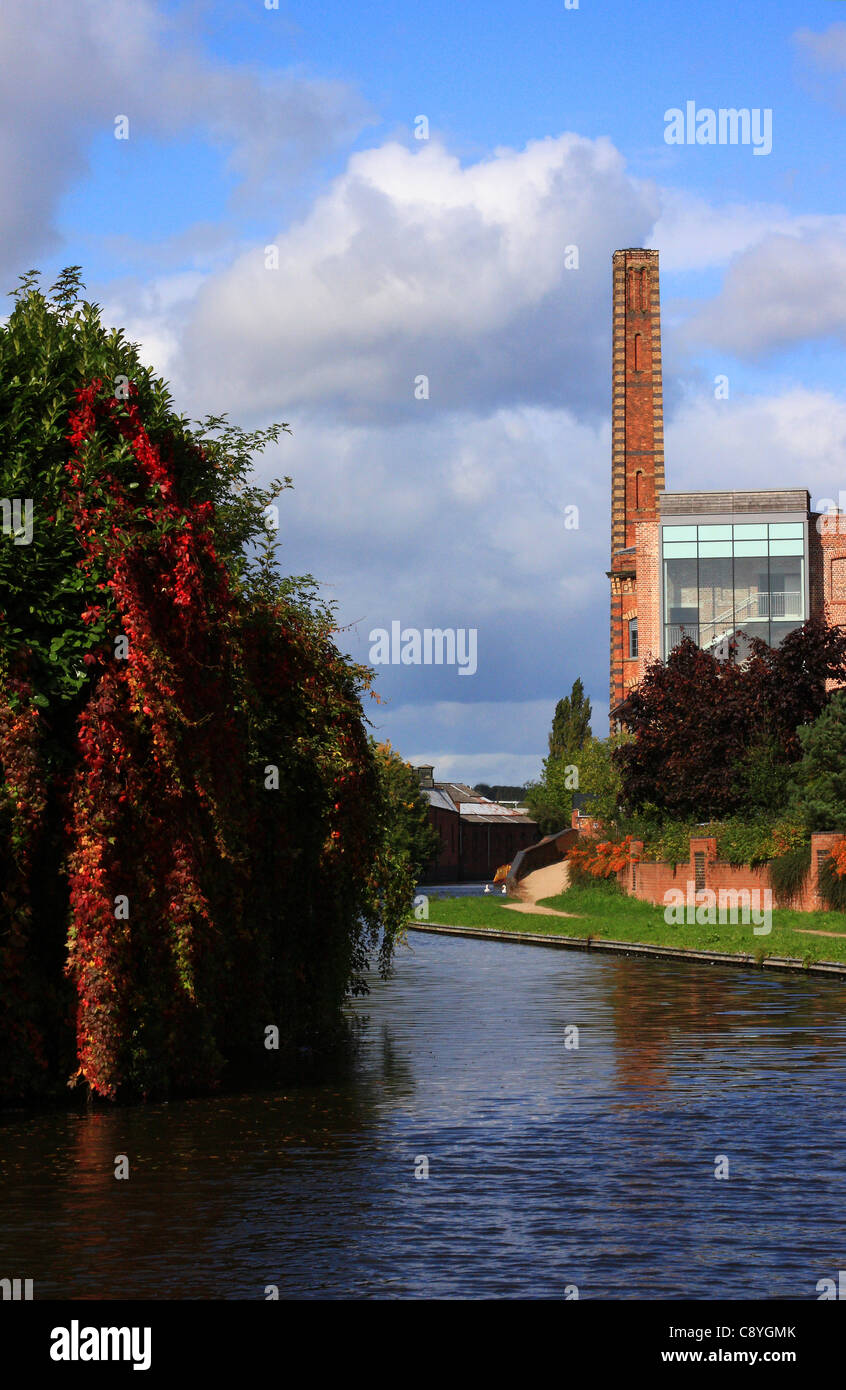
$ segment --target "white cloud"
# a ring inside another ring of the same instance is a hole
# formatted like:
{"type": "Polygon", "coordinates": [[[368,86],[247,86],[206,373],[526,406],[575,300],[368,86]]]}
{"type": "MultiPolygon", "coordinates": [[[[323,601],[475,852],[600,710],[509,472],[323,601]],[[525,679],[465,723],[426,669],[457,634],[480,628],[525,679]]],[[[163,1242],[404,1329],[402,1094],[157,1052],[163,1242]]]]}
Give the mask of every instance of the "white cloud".
{"type": "Polygon", "coordinates": [[[414,753],[407,760],[416,765],[432,765],[435,769],[434,776],[436,781],[456,782],[471,786],[481,783],[492,785],[523,786],[538,776],[541,770],[540,759],[532,755],[516,755],[504,749],[482,754],[457,754],[450,751],[414,753]]]}
{"type": "Polygon", "coordinates": [[[846,220],[835,230],[796,236],[772,233],[731,263],[719,294],[696,312],[682,332],[686,341],[694,346],[716,347],[742,357],[754,358],[807,341],[835,338],[846,342],[846,220]]]}
{"type": "Polygon", "coordinates": [[[649,231],[659,210],[656,191],[629,178],[622,158],[609,142],[567,135],[532,142],[522,151],[498,149],[492,157],[466,167],[434,140],[413,151],[394,143],[357,154],[301,223],[277,235],[278,269],[266,269],[264,245],[239,257],[227,271],[210,277],[199,293],[184,333],[183,379],[207,401],[229,401],[259,413],[277,410],[280,398],[291,413],[311,405],[359,421],[409,417],[415,411],[414,380],[428,376],[431,408],[481,412],[505,404],[568,405],[580,414],[600,414],[607,406],[608,307],[611,250],[639,242],[649,231]],[[565,248],[579,247],[580,268],[565,269],[565,248]]]}
{"type": "MultiPolygon", "coordinates": [[[[800,30],[794,35],[794,42],[798,52],[811,68],[824,75],[843,73],[846,69],[846,23],[839,21],[832,24],[822,31],[800,30]]],[[[846,88],[841,84],[839,88],[839,95],[841,100],[846,92],[846,88]]]]}
{"type": "Polygon", "coordinates": [[[88,170],[89,149],[95,137],[113,133],[115,117],[125,114],[130,120],[129,151],[134,140],[185,138],[200,130],[221,149],[234,176],[239,195],[277,193],[283,176],[358,132],[368,118],[361,99],[344,83],[308,80],[282,72],[243,65],[230,66],[207,55],[176,21],[166,19],[150,0],[5,0],[0,10],[0,60],[4,75],[0,91],[0,183],[7,193],[0,215],[0,255],[7,268],[27,268],[33,255],[56,247],[55,214],[60,197],[88,170]]]}
{"type": "Polygon", "coordinates": [[[846,217],[792,213],[780,204],[736,203],[719,205],[680,189],[662,188],[661,193],[662,211],[648,244],[659,249],[662,271],[701,271],[727,266],[735,257],[754,248],[775,235],[800,239],[825,234],[846,238],[846,217]]]}
{"type": "Polygon", "coordinates": [[[717,401],[708,395],[686,401],[666,430],[668,490],[682,491],[702,488],[706,479],[708,488],[807,488],[814,499],[820,496],[837,497],[839,488],[846,488],[846,401],[826,391],[795,388],[779,396],[757,396],[717,401]]]}

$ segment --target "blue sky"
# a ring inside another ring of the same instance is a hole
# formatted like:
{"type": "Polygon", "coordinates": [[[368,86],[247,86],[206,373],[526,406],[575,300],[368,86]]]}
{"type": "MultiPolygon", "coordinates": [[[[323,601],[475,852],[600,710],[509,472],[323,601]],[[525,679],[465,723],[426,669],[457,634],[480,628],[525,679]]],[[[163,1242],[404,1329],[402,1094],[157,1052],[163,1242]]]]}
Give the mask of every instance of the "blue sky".
{"type": "Polygon", "coordinates": [[[846,224],[843,159],[846,104],[846,3],[628,3],[425,4],[155,3],[151,0],[7,0],[0,20],[3,204],[0,252],[8,285],[32,265],[49,275],[80,262],[89,291],[172,383],[178,408],[193,416],[221,410],[248,426],[286,419],[294,433],[257,464],[261,478],[290,472],[296,488],[281,501],[280,548],[286,569],[315,574],[338,605],[342,644],[366,661],[371,629],[389,625],[476,628],[478,671],[422,666],[380,667],[376,727],[412,760],[434,762],[441,778],[519,782],[538,773],[555,702],[581,674],[595,705],[598,732],[607,718],[607,587],[610,462],[610,256],[617,245],[655,245],[661,253],[668,486],[806,486],[816,498],[846,488],[846,224]],[[665,110],[686,105],[771,110],[773,150],[665,143],[665,110]],[[729,400],[714,400],[715,375],[729,376],[729,400]],[[564,269],[566,245],[579,245],[579,269],[564,269]],[[428,376],[429,399],[415,400],[413,381],[428,376]],[[579,529],[564,528],[566,506],[579,507],[579,529]],[[114,139],[117,116],[129,118],[129,139],[114,139]],[[428,118],[428,140],[415,140],[415,119],[428,118]],[[278,270],[267,267],[265,247],[277,248],[278,270]]]}

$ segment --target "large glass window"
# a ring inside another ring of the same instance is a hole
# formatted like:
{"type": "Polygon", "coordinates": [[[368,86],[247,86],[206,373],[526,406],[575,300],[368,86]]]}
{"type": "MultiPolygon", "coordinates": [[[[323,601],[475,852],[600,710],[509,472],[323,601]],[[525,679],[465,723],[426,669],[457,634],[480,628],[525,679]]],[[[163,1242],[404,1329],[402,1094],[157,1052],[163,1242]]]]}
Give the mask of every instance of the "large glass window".
{"type": "Polygon", "coordinates": [[[806,618],[804,553],[805,523],[801,522],[758,522],[663,526],[662,531],[664,593],[664,646],[665,656],[686,634],[706,648],[725,654],[739,632],[778,645],[787,633],[800,625],[806,618]]]}
{"type": "Polygon", "coordinates": [[[698,599],[700,636],[699,643],[704,647],[710,647],[726,635],[730,635],[734,629],[734,610],[731,545],[730,541],[701,545],[699,549],[707,552],[699,560],[698,599]],[[715,557],[710,552],[715,545],[728,552],[715,557]]]}
{"type": "Polygon", "coordinates": [[[665,614],[667,650],[678,644],[685,633],[699,643],[698,620],[697,560],[695,554],[691,557],[677,557],[665,558],[664,564],[665,582],[665,614]]]}

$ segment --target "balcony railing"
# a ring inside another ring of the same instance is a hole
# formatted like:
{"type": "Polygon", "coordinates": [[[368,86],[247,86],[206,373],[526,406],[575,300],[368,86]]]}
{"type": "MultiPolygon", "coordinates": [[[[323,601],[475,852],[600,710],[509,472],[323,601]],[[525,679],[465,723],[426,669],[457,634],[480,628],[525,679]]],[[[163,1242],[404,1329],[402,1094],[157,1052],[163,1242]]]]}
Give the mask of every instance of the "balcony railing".
{"type": "Polygon", "coordinates": [[[751,595],[733,608],[724,610],[706,623],[669,624],[665,626],[665,648],[668,653],[686,636],[699,645],[702,628],[709,634],[705,645],[710,649],[747,623],[771,620],[787,620],[800,621],[803,617],[803,595],[801,591],[765,591],[751,595]]]}
{"type": "Polygon", "coordinates": [[[699,624],[670,624],[665,626],[666,648],[668,653],[681,642],[684,637],[690,638],[694,643],[699,644],[699,624]]]}

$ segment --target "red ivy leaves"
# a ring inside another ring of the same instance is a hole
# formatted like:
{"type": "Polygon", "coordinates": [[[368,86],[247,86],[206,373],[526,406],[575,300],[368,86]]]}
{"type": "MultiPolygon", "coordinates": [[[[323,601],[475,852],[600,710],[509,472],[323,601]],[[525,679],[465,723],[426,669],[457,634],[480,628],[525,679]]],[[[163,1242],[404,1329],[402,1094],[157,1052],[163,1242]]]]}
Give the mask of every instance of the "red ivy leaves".
{"type": "MultiPolygon", "coordinates": [[[[146,955],[160,963],[162,996],[171,990],[177,1005],[166,1012],[190,1014],[197,1001],[197,974],[212,920],[206,884],[215,877],[210,858],[237,860],[246,825],[237,785],[227,778],[227,768],[245,758],[236,733],[220,630],[234,612],[225,572],[217,559],[211,534],[212,504],[182,502],[171,468],[148,436],[134,401],[118,402],[95,380],[79,391],[68,437],[76,452],[66,465],[75,525],[83,549],[81,567],[92,576],[103,572],[114,610],[116,632],[129,640],[124,660],[107,648],[86,659],[98,671],[94,691],[79,719],[78,741],[80,759],[71,794],[69,872],[71,913],[66,970],[76,984],[79,1075],[102,1095],[113,1096],[124,1073],[124,1039],[137,985],[133,978],[142,939],[146,955]],[[99,463],[104,447],[126,441],[142,480],[161,500],[138,505],[125,477],[99,463]],[[128,920],[116,902],[128,898],[128,920]]],[[[96,622],[104,607],[92,604],[81,616],[96,622]]]]}

